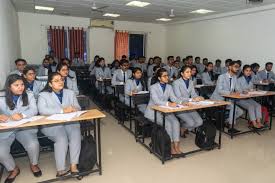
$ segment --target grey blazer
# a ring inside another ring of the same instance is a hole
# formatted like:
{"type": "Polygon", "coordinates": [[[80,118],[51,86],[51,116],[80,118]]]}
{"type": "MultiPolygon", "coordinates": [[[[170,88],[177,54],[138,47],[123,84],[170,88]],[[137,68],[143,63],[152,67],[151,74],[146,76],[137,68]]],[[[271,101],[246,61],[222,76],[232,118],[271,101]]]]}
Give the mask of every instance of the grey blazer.
{"type": "Polygon", "coordinates": [[[229,73],[226,73],[219,76],[217,82],[216,87],[211,97],[211,99],[218,100],[224,100],[224,98],[220,95],[224,95],[229,94],[235,90],[236,90],[237,81],[237,77],[236,76],[232,76],[231,87],[230,89],[230,84],[229,73]]]}
{"type": "Polygon", "coordinates": [[[168,74],[170,79],[174,77],[177,77],[177,73],[178,75],[177,69],[173,66],[171,67],[167,65],[163,67],[163,68],[167,70],[168,74]]]}
{"type": "Polygon", "coordinates": [[[179,99],[184,102],[188,102],[190,98],[193,98],[198,96],[196,92],[192,81],[190,79],[189,81],[189,85],[188,89],[187,89],[185,84],[182,78],[180,78],[175,81],[174,81],[172,85],[173,85],[173,89],[176,97],[179,99]]]}
{"type": "Polygon", "coordinates": [[[151,107],[156,105],[159,106],[166,106],[168,101],[170,100],[172,102],[181,103],[182,101],[175,96],[172,86],[168,84],[166,86],[164,93],[161,87],[159,82],[158,82],[150,87],[150,100],[146,109],[145,113],[145,117],[151,120],[155,119],[154,118],[154,112],[151,108],[151,107]]]}
{"type": "Polygon", "coordinates": [[[49,115],[61,113],[63,112],[63,108],[65,107],[72,106],[79,110],[81,110],[81,108],[76,97],[75,93],[71,90],[67,89],[63,89],[63,93],[62,104],[60,102],[58,98],[54,92],[42,92],[39,94],[38,101],[38,110],[41,115],[49,115]]]}
{"type": "Polygon", "coordinates": [[[48,74],[48,72],[46,72],[46,68],[42,65],[41,65],[38,70],[37,75],[38,76],[47,76],[48,74]]]}
{"type": "Polygon", "coordinates": [[[226,67],[222,67],[221,70],[221,74],[224,74],[228,72],[228,68],[226,67]]]}
{"type": "Polygon", "coordinates": [[[128,105],[130,104],[130,101],[129,96],[133,90],[137,90],[137,92],[139,92],[147,89],[146,88],[146,87],[142,85],[142,82],[139,83],[139,85],[136,85],[136,83],[134,79],[128,79],[126,83],[124,88],[125,94],[125,104],[128,105]]]}
{"type": "Polygon", "coordinates": [[[9,73],[11,74],[8,75],[14,74],[18,74],[16,75],[22,76],[22,74],[19,70],[15,70],[9,73]]]}
{"type": "MultiPolygon", "coordinates": [[[[21,96],[19,98],[17,102],[16,106],[14,110],[10,110],[7,104],[6,103],[6,97],[0,97],[0,114],[4,114],[5,115],[10,116],[16,113],[18,113],[22,114],[28,118],[37,115],[38,111],[37,108],[36,101],[32,92],[27,92],[29,104],[27,106],[23,106],[23,102],[21,96]]],[[[0,132],[0,139],[8,138],[9,136],[15,132],[15,129],[14,131],[0,132]]]]}
{"type": "Polygon", "coordinates": [[[201,63],[199,64],[195,64],[196,68],[197,66],[198,72],[199,73],[203,73],[205,69],[205,65],[201,63]]]}
{"type": "Polygon", "coordinates": [[[76,76],[76,74],[74,70],[73,72],[70,68],[69,70],[69,76],[73,77],[73,78],[77,79],[76,76]]]}
{"type": "Polygon", "coordinates": [[[214,85],[215,82],[211,80],[211,78],[208,72],[203,72],[201,76],[202,80],[202,83],[205,85],[214,85]]]}
{"type": "Polygon", "coordinates": [[[148,67],[147,72],[147,76],[150,77],[152,77],[154,73],[153,69],[156,65],[157,64],[153,64],[149,66],[148,67]]]}
{"type": "Polygon", "coordinates": [[[252,89],[254,88],[254,84],[253,83],[255,82],[253,78],[253,76],[250,82],[248,84],[244,76],[241,76],[241,77],[237,79],[237,82],[236,89],[239,93],[240,92],[247,90],[252,89]]]}
{"type": "Polygon", "coordinates": [[[44,87],[41,81],[39,81],[35,80],[33,86],[33,91],[32,91],[28,89],[28,91],[32,92],[35,98],[36,99],[37,99],[39,94],[43,89],[44,87]]]}
{"type": "Polygon", "coordinates": [[[220,67],[214,66],[214,70],[213,70],[215,74],[221,74],[222,72],[222,67],[220,67]]]}
{"type": "Polygon", "coordinates": [[[76,78],[71,78],[67,77],[66,80],[67,78],[67,88],[75,92],[76,96],[77,94],[78,96],[79,92],[77,85],[77,81],[76,78]]]}
{"type": "Polygon", "coordinates": [[[269,79],[274,81],[275,79],[275,75],[273,71],[271,71],[269,72],[269,76],[267,79],[267,75],[266,70],[261,70],[263,71],[259,71],[257,75],[259,79],[260,80],[269,79]]]}
{"type": "MultiPolygon", "coordinates": [[[[112,78],[112,82],[111,80],[112,85],[118,85],[121,83],[119,82],[124,82],[124,75],[122,69],[117,69],[114,73],[112,78]]],[[[132,77],[132,72],[131,70],[127,70],[125,74],[125,82],[130,78],[132,77]]]]}
{"type": "Polygon", "coordinates": [[[147,72],[147,64],[145,63],[140,64],[142,63],[136,63],[132,66],[135,67],[139,67],[142,71],[143,72],[147,72]]]}
{"type": "Polygon", "coordinates": [[[99,67],[95,67],[95,73],[96,79],[102,78],[103,79],[107,78],[111,78],[111,72],[109,68],[107,67],[106,66],[103,71],[103,68],[99,67]]]}

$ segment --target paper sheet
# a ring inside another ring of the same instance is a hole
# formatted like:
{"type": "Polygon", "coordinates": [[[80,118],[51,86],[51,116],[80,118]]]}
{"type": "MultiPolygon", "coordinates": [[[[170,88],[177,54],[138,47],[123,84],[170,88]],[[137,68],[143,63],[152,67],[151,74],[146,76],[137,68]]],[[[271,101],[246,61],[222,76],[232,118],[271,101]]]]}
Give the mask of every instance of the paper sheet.
{"type": "Polygon", "coordinates": [[[0,123],[0,126],[7,127],[14,127],[19,126],[26,123],[38,120],[44,117],[45,116],[34,116],[30,118],[26,118],[18,121],[9,121],[2,123],[0,123]]]}
{"type": "Polygon", "coordinates": [[[187,106],[179,105],[177,105],[177,107],[164,106],[160,106],[161,108],[170,109],[175,110],[173,109],[178,109],[187,108],[187,106]]]}
{"type": "Polygon", "coordinates": [[[86,111],[78,111],[76,112],[69,113],[63,114],[54,114],[46,118],[46,119],[51,120],[55,120],[59,121],[60,120],[69,121],[73,119],[74,118],[78,117],[84,113],[88,112],[86,111]]]}
{"type": "Polygon", "coordinates": [[[189,102],[190,104],[195,105],[200,105],[204,106],[208,105],[212,105],[216,102],[210,101],[204,100],[206,101],[193,102],[189,102]]]}
{"type": "Polygon", "coordinates": [[[134,94],[146,94],[150,92],[148,91],[140,91],[136,93],[134,94]]]}
{"type": "Polygon", "coordinates": [[[267,91],[250,91],[252,92],[248,92],[248,94],[253,95],[262,95],[267,93],[267,91]]]}

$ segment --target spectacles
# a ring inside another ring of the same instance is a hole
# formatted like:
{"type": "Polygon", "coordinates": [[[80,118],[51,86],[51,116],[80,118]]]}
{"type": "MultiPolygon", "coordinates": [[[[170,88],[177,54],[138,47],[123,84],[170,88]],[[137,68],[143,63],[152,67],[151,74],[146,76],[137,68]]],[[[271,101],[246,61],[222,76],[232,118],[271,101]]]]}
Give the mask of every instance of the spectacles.
{"type": "Polygon", "coordinates": [[[61,80],[53,80],[52,82],[56,83],[60,82],[64,82],[64,79],[59,79],[61,80]]]}
{"type": "Polygon", "coordinates": [[[163,75],[160,77],[170,77],[167,75],[163,75]]]}

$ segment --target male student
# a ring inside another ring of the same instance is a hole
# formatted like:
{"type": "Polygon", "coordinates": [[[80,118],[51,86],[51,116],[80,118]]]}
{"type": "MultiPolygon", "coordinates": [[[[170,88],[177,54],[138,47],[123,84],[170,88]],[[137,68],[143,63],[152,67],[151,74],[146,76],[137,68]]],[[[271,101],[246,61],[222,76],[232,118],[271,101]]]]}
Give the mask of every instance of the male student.
{"type": "Polygon", "coordinates": [[[221,61],[222,60],[218,59],[215,61],[214,72],[216,75],[220,75],[222,72],[221,61]]]}
{"type": "Polygon", "coordinates": [[[203,58],[203,64],[205,67],[208,63],[208,58],[203,58]]]}
{"type": "Polygon", "coordinates": [[[143,73],[146,72],[147,72],[147,64],[145,63],[146,57],[144,56],[139,56],[138,59],[137,63],[134,64],[133,67],[137,67],[141,69],[143,73]]]}
{"type": "Polygon", "coordinates": [[[201,62],[201,58],[199,57],[195,57],[195,65],[197,68],[198,73],[200,73],[200,74],[204,72],[205,68],[205,67],[201,62]]]}
{"type": "Polygon", "coordinates": [[[232,62],[232,59],[226,59],[225,62],[225,66],[221,68],[221,74],[227,73],[228,71],[229,63],[232,62]]]}
{"type": "Polygon", "coordinates": [[[16,60],[15,59],[16,70],[13,71],[9,74],[11,75],[12,74],[16,74],[22,76],[23,72],[24,69],[27,64],[26,60],[25,60],[21,58],[20,58],[16,60]]]}
{"type": "Polygon", "coordinates": [[[128,60],[121,60],[120,63],[120,69],[115,70],[113,74],[112,80],[111,82],[113,86],[118,85],[120,85],[125,84],[128,79],[132,77],[132,72],[133,71],[129,70],[129,64],[128,60]]]}
{"type": "Polygon", "coordinates": [[[49,58],[50,56],[54,59],[52,60],[56,63],[59,63],[59,59],[55,56],[55,53],[52,49],[49,53],[49,58]]]}
{"type": "Polygon", "coordinates": [[[273,71],[272,72],[273,63],[271,62],[267,62],[265,65],[265,69],[261,71],[259,71],[257,75],[259,80],[263,82],[267,83],[271,81],[275,81],[275,75],[273,71]]]}
{"type": "Polygon", "coordinates": [[[82,58],[80,58],[80,54],[79,51],[76,51],[74,54],[73,63],[72,61],[72,66],[81,66],[85,65],[85,64],[82,58]]]}
{"type": "Polygon", "coordinates": [[[168,73],[169,79],[171,80],[177,77],[177,70],[174,66],[174,56],[168,56],[167,59],[167,65],[163,67],[168,73]]]}
{"type": "Polygon", "coordinates": [[[190,66],[190,68],[193,64],[193,56],[187,56],[185,61],[185,65],[188,66],[190,66]]]}
{"type": "MultiPolygon", "coordinates": [[[[229,64],[228,72],[219,76],[215,90],[211,97],[211,99],[216,100],[224,100],[224,96],[223,98],[222,95],[227,95],[231,93],[235,92],[237,85],[237,78],[236,74],[237,74],[240,67],[239,63],[236,61],[231,61],[229,64]]],[[[226,108],[230,110],[229,119],[225,120],[228,122],[226,125],[229,129],[228,128],[228,133],[234,132],[232,133],[237,133],[240,131],[232,127],[233,115],[233,111],[234,105],[232,104],[226,108]]],[[[243,112],[240,108],[236,106],[234,122],[235,125],[236,123],[236,119],[240,117],[241,116],[243,112]]]]}

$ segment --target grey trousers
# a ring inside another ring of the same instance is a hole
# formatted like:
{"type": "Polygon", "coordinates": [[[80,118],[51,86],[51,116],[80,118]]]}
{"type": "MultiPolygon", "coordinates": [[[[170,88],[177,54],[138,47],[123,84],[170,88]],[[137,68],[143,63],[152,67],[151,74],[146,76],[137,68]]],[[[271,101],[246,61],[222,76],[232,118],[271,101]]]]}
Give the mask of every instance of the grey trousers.
{"type": "Polygon", "coordinates": [[[7,171],[11,171],[15,169],[15,164],[14,159],[10,153],[10,149],[13,142],[14,142],[15,138],[22,144],[26,151],[27,151],[30,162],[33,166],[38,164],[39,154],[39,143],[37,137],[37,129],[26,129],[28,130],[23,130],[17,131],[11,135],[7,138],[3,139],[0,139],[0,162],[4,165],[7,170],[7,171]]]}
{"type": "Polygon", "coordinates": [[[54,150],[56,165],[57,171],[62,171],[66,170],[66,159],[68,148],[69,146],[70,158],[70,163],[73,164],[78,164],[81,147],[81,137],[80,126],[79,122],[74,124],[58,125],[59,126],[44,127],[42,128],[42,132],[47,136],[53,141],[54,141],[54,150]]]}
{"type": "MultiPolygon", "coordinates": [[[[178,120],[174,114],[167,114],[165,118],[165,129],[170,137],[172,142],[179,142],[180,136],[180,125],[178,120]]],[[[158,111],[157,116],[157,123],[162,126],[163,124],[163,117],[158,111]]],[[[153,119],[152,121],[154,121],[153,119]]]]}
{"type": "Polygon", "coordinates": [[[248,111],[249,117],[250,120],[252,121],[256,121],[256,119],[260,119],[262,118],[261,105],[252,99],[249,99],[245,100],[241,100],[236,103],[248,111]]]}
{"type": "MultiPolygon", "coordinates": [[[[243,113],[243,110],[239,109],[241,108],[237,106],[236,105],[235,112],[234,124],[236,124],[236,119],[240,117],[243,113]]],[[[232,124],[233,114],[233,110],[234,104],[229,104],[231,105],[227,106],[227,110],[228,108],[230,110],[228,122],[230,123],[228,124],[232,124]]]]}
{"type": "Polygon", "coordinates": [[[190,111],[186,112],[181,112],[176,114],[177,117],[180,118],[183,122],[183,127],[189,129],[187,130],[192,130],[197,127],[201,126],[203,123],[203,121],[199,114],[195,111],[190,111]]]}

